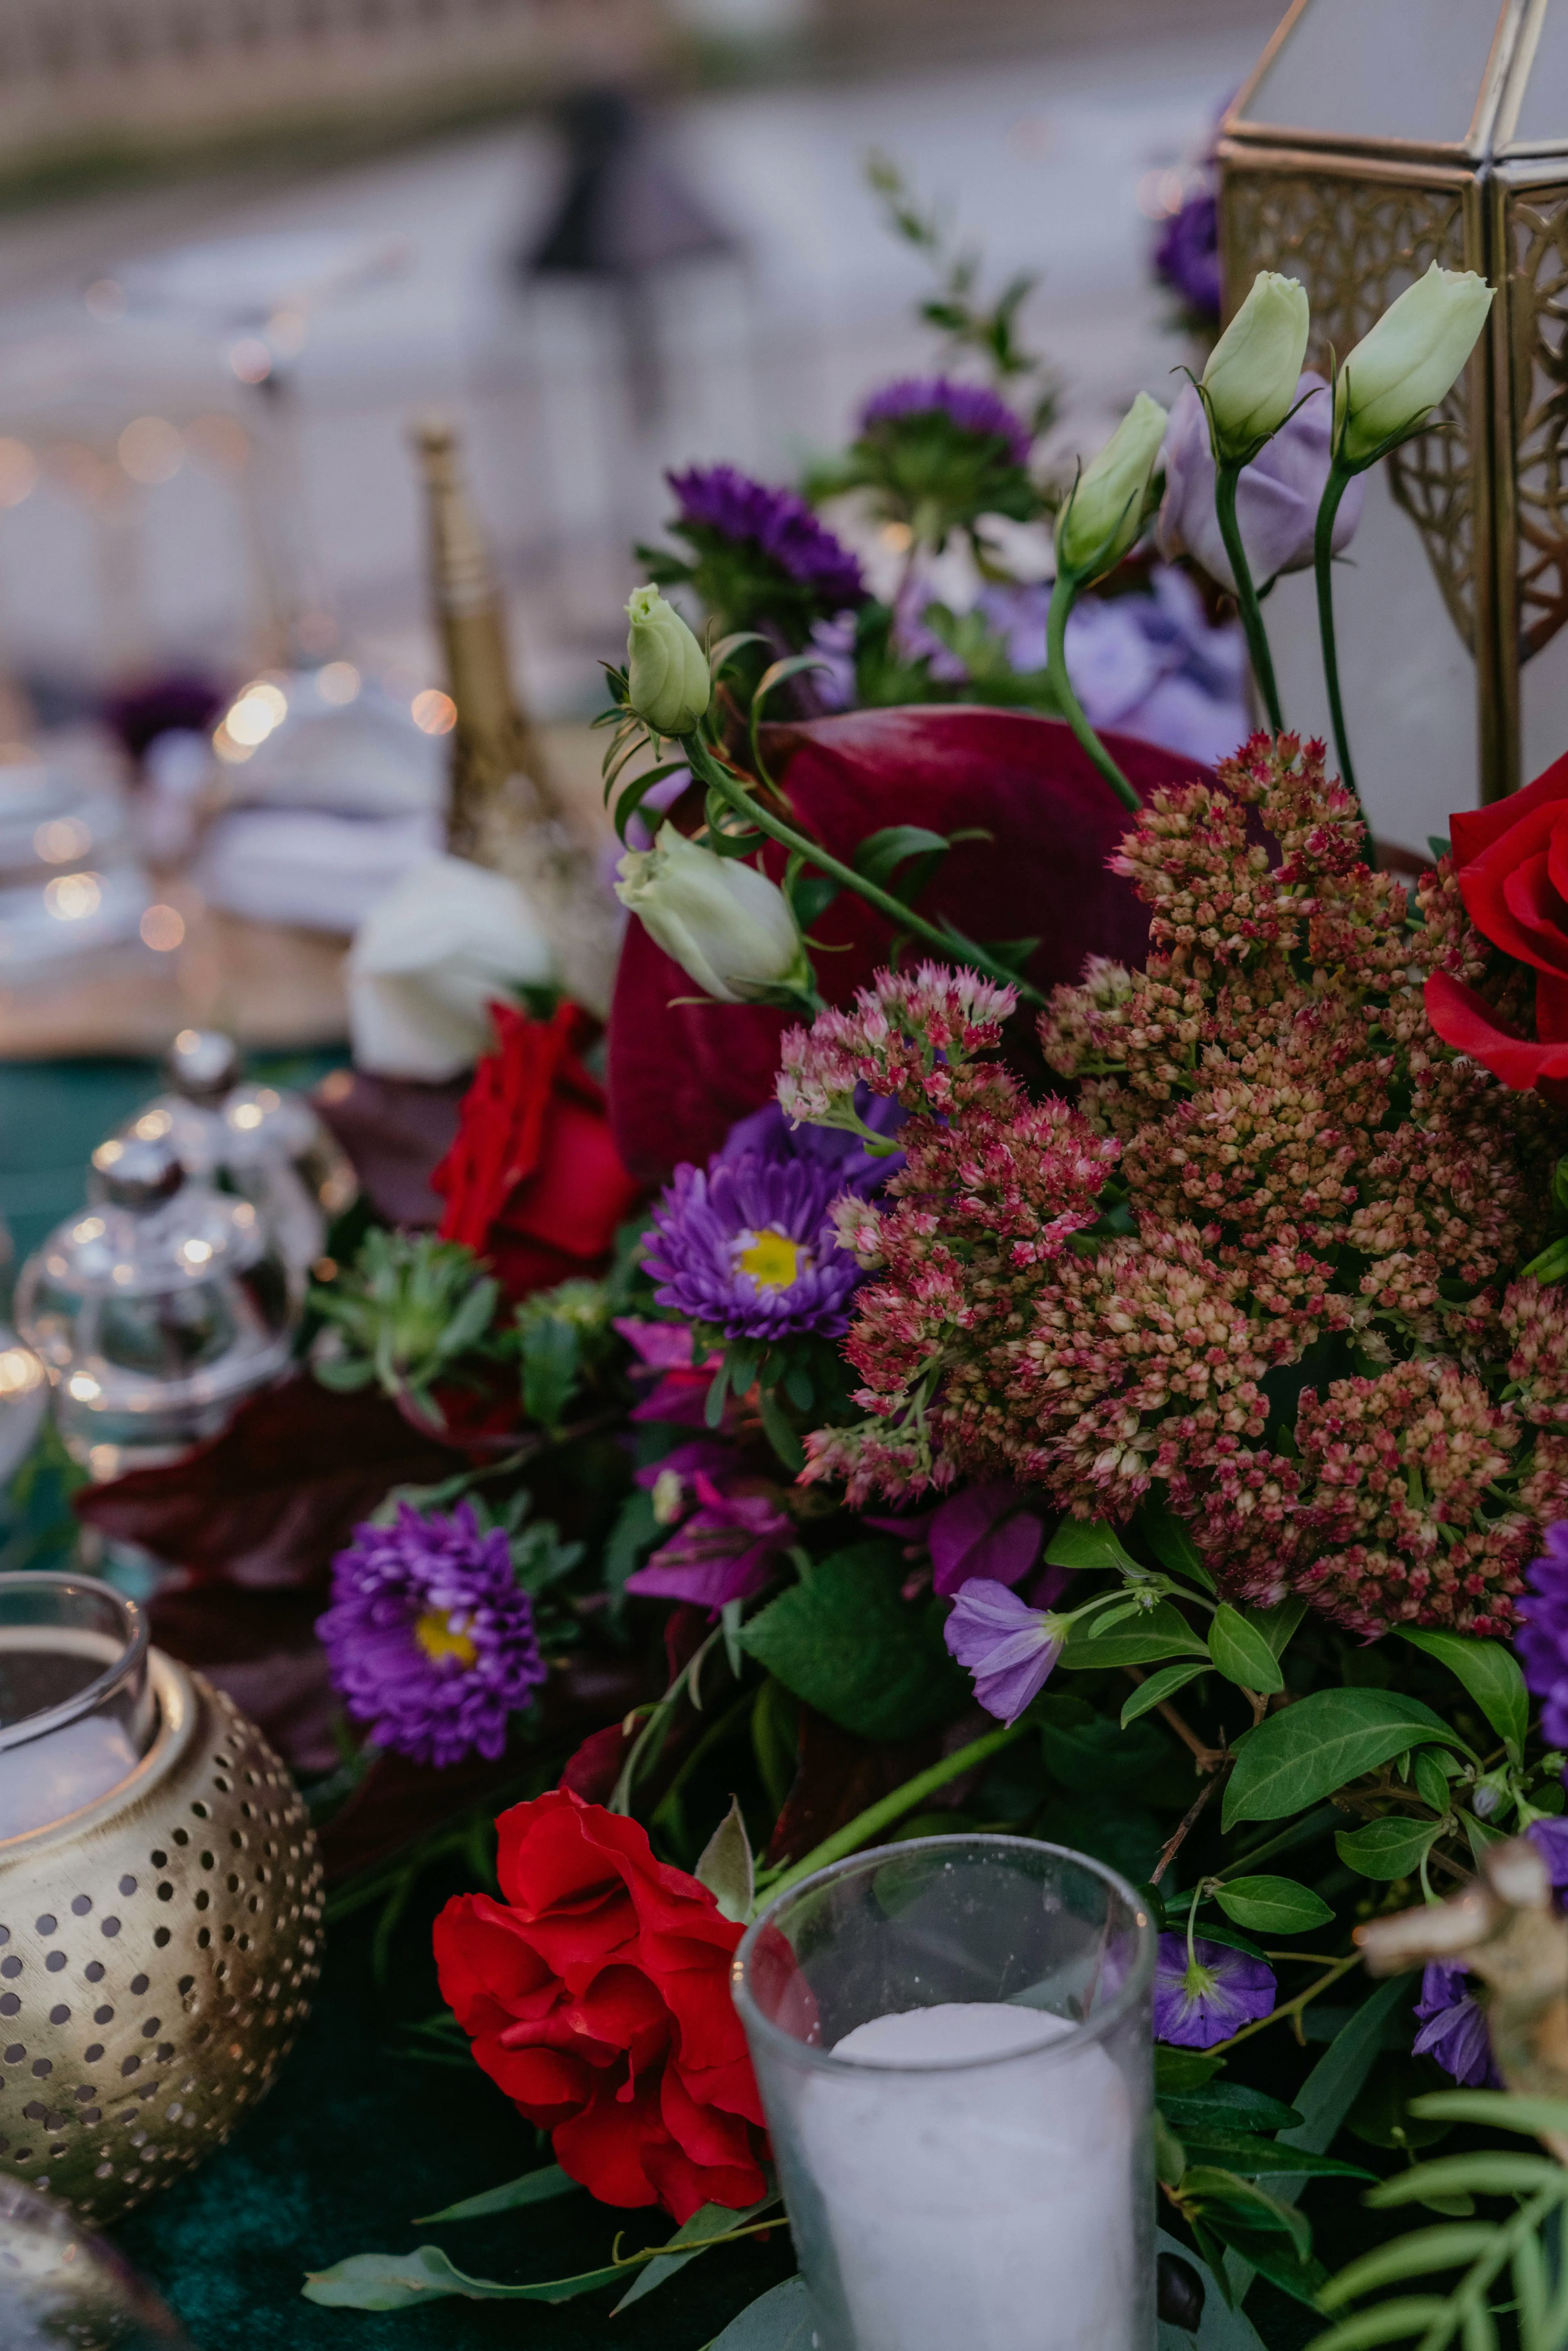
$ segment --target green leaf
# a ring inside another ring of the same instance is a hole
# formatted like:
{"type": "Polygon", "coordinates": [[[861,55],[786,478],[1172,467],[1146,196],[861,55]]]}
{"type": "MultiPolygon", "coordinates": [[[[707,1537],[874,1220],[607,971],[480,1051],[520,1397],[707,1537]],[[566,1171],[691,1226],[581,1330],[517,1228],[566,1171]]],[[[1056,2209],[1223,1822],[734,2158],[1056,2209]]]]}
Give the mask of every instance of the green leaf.
{"type": "Polygon", "coordinates": [[[1262,2174],[1293,2175],[1297,2179],[1327,2175],[1374,2179],[1377,2175],[1361,2165],[1324,2155],[1309,2155],[1257,2133],[1212,2131],[1192,2127],[1183,2133],[1183,2142],[1192,2163],[1221,2164],[1241,2176],[1251,2178],[1262,2174]]]}
{"type": "Polygon", "coordinates": [[[1413,1759],[1412,1776],[1416,1792],[1439,1818],[1448,1814],[1452,1805],[1450,1784],[1442,1764],[1441,1751],[1424,1747],[1417,1750],[1413,1759]]]}
{"type": "Polygon", "coordinates": [[[1320,2297],[1322,2307],[1329,2310],[1388,2284],[1468,2263],[1494,2245],[1496,2231],[1491,2222],[1452,2224],[1415,2230],[1378,2246],[1335,2274],[1320,2297]]]}
{"type": "Polygon", "coordinates": [[[1419,2201],[1429,2194],[1529,2195],[1543,2186],[1563,2180],[1562,2168],[1548,2157],[1485,2149],[1474,2150],[1420,2164],[1385,2179],[1366,2194],[1367,2204],[1382,2208],[1419,2201]]]}
{"type": "Polygon", "coordinates": [[[1264,1935],[1298,1935],[1328,1921],[1334,1915],[1330,1906],[1312,1891],[1283,1876],[1261,1875],[1237,1878],[1216,1888],[1215,1898],[1222,1910],[1239,1925],[1264,1935]]]}
{"type": "Polygon", "coordinates": [[[1178,2130],[1188,2126],[1197,2137],[1209,2126],[1230,2129],[1275,2131],[1301,2122],[1300,2113],[1264,2093],[1239,2084],[1217,2083],[1191,2093],[1158,2094],[1160,2105],[1178,2130]]]}
{"type": "Polygon", "coordinates": [[[1223,1828],[1249,1820],[1282,1819],[1314,1803],[1382,1763],[1422,1742],[1463,1744],[1428,1707],[1395,1690],[1333,1687],[1320,1690],[1265,1719],[1236,1741],[1237,1761],[1224,1797],[1223,1828]]]}
{"type": "Polygon", "coordinates": [[[953,1712],[968,1694],[968,1678],[952,1663],[941,1641],[942,1605],[918,1607],[900,1598],[904,1562],[897,1546],[881,1539],[862,1541],[817,1562],[809,1583],[792,1587],[749,1622],[739,1634],[740,1645],[786,1687],[846,1729],[873,1740],[888,1740],[915,1735],[953,1712]]]}
{"type": "Polygon", "coordinates": [[[570,2193],[582,2192],[580,2183],[570,2178],[554,2162],[529,2172],[514,2180],[478,2194],[430,2215],[416,2216],[415,2226],[481,2217],[522,2207],[570,2193]]]}
{"type": "Polygon", "coordinates": [[[1183,2204],[1195,2207],[1212,2226],[1222,2226],[1221,2216],[1232,2212],[1244,2228],[1288,2237],[1304,2260],[1311,2248],[1311,2229],[1307,2220],[1293,2205],[1244,2179],[1229,2168],[1190,2166],[1183,2180],[1183,2204]]]}
{"type": "Polygon", "coordinates": [[[1225,2061],[1197,2052],[1180,2049],[1166,2044],[1157,2044],[1155,2051],[1155,2076],[1157,2095],[1185,2095],[1195,2092],[1209,2082],[1225,2061]]]}
{"type": "Polygon", "coordinates": [[[817,2340],[816,2317],[804,2280],[796,2276],[773,2288],[745,2308],[707,2347],[706,2351],[809,2351],[817,2340]]]}
{"type": "Polygon", "coordinates": [[[730,1808],[714,1833],[697,1862],[693,1875],[715,1896],[723,1917],[736,1923],[749,1919],[755,1891],[754,1861],[737,1796],[732,1796],[730,1808]]]}
{"type": "Polygon", "coordinates": [[[758,1400],[760,1416],[764,1431],[779,1459],[792,1476],[797,1476],[805,1465],[804,1448],[800,1437],[780,1408],[776,1396],[769,1387],[764,1386],[759,1390],[758,1400]]]}
{"type": "Polygon", "coordinates": [[[521,1335],[524,1408],[529,1417],[547,1428],[559,1427],[576,1384],[580,1359],[580,1332],[575,1325],[556,1316],[542,1316],[525,1324],[521,1335]]]}
{"type": "Polygon", "coordinates": [[[611,2313],[612,2318],[674,2275],[705,2250],[709,2240],[725,2236],[758,2217],[779,2199],[775,2193],[743,2210],[735,2210],[709,2202],[685,2222],[657,2256],[649,2262],[611,2313]]]}
{"type": "Polygon", "coordinates": [[[1520,1763],[1529,1724],[1529,1699],[1521,1667],[1510,1646],[1501,1640],[1474,1638],[1442,1631],[1397,1627],[1403,1638],[1446,1667],[1460,1683],[1506,1744],[1513,1762],[1520,1763]]]}
{"type": "Polygon", "coordinates": [[[1155,2171],[1158,2181],[1174,2188],[1179,2183],[1186,2168],[1186,2156],[1184,2145],[1175,2131],[1163,2108],[1156,2107],[1153,2119],[1155,2171]]]}
{"type": "Polygon", "coordinates": [[[1194,1660],[1167,1667],[1152,1675],[1134,1691],[1122,1708],[1120,1720],[1124,1729],[1140,1716],[1155,1708],[1208,1668],[1207,1660],[1194,1660]]]}
{"type": "Polygon", "coordinates": [[[1064,1517],[1043,1553],[1045,1562],[1074,1570],[1108,1570],[1120,1573],[1144,1573],[1106,1520],[1086,1521],[1064,1517]]]}
{"type": "Polygon", "coordinates": [[[1429,2093],[1411,2101],[1411,2112],[1423,2119],[1460,2122],[1515,2131],[1528,2136],[1568,2135],[1568,2101],[1508,2092],[1474,2090],[1429,2093]]]}
{"type": "Polygon", "coordinates": [[[1155,2238],[1156,2252],[1169,2254],[1197,2269],[1205,2287],[1205,2305],[1202,2321],[1197,2336],[1162,2322],[1158,2329],[1159,2351],[1264,2351],[1259,2335],[1243,2312],[1228,2307],[1222,2288],[1202,2256],[1161,2229],[1155,2238]]]}
{"type": "Polygon", "coordinates": [[[916,825],[902,824],[881,829],[862,841],[853,858],[854,870],[908,905],[919,895],[951,847],[947,836],[916,825]],[[900,877],[899,869],[908,863],[910,870],[900,877]]]}
{"type": "Polygon", "coordinates": [[[1262,1633],[1276,1658],[1281,1656],[1306,1614],[1307,1602],[1292,1594],[1269,1609],[1249,1608],[1248,1617],[1262,1633]]]}
{"type": "Polygon", "coordinates": [[[1059,1785],[1076,1793],[1101,1797],[1134,1789],[1169,1769],[1171,1750],[1168,1733],[1152,1722],[1126,1731],[1115,1720],[1065,1691],[1048,1691],[1042,1703],[1041,1744],[1046,1768],[1059,1785]]]}
{"type": "Polygon", "coordinates": [[[1152,1489],[1140,1506],[1134,1523],[1161,1565],[1171,1573],[1188,1577],[1208,1591],[1215,1589],[1213,1577],[1198,1552],[1184,1522],[1172,1511],[1167,1501],[1152,1489]]]}
{"type": "Polygon", "coordinates": [[[1162,1602],[1096,1639],[1089,1635],[1093,1618],[1075,1623],[1058,1665],[1064,1670],[1092,1670],[1157,1662],[1174,1656],[1198,1656],[1207,1666],[1207,1650],[1177,1609],[1168,1601],[1162,1602]]]}
{"type": "Polygon", "coordinates": [[[1389,1881],[1413,1875],[1441,1831],[1441,1821],[1389,1817],[1372,1821],[1357,1831],[1335,1834],[1335,1846],[1342,1863],[1369,1879],[1389,1881]]]}
{"type": "Polygon", "coordinates": [[[1319,2292],[1328,2274],[1322,2262],[1275,2231],[1249,2225],[1243,2215],[1216,2212],[1211,2209],[1207,2216],[1208,2225],[1218,2231],[1232,2249],[1226,2264],[1232,2282],[1239,2275],[1249,2279],[1254,2270],[1285,2293],[1315,2312],[1319,2292]]]}
{"type": "MultiPolygon", "coordinates": [[[[1304,2120],[1279,2134],[1280,2141],[1309,2153],[1326,2153],[1364,2085],[1381,2046],[1389,2017],[1410,1998],[1411,1977],[1406,1973],[1382,1982],[1350,2017],[1295,2095],[1295,2103],[1304,2120]]],[[[1276,2183],[1281,2193],[1293,2198],[1306,2183],[1285,2179],[1276,2183]]]]}
{"type": "Polygon", "coordinates": [[[1274,1653],[1262,1631],[1229,1603],[1220,1603],[1208,1631],[1208,1651],[1216,1669],[1235,1685],[1264,1695],[1282,1691],[1285,1679],[1274,1653]]]}
{"type": "Polygon", "coordinates": [[[308,2273],[303,2297],[321,2305],[380,2311],[401,2309],[455,2294],[465,2298],[559,2303],[619,2282],[625,2276],[625,2264],[610,2266],[572,2277],[533,2284],[507,2285],[469,2276],[456,2269],[440,2247],[423,2246],[405,2257],[371,2253],[350,2257],[320,2273],[308,2273]]]}
{"type": "Polygon", "coordinates": [[[1314,2338],[1308,2351],[1374,2351],[1374,2346],[1408,2340],[1424,2334],[1431,2324],[1448,2315],[1448,2304],[1442,2297],[1415,2295],[1381,2304],[1314,2338]]]}

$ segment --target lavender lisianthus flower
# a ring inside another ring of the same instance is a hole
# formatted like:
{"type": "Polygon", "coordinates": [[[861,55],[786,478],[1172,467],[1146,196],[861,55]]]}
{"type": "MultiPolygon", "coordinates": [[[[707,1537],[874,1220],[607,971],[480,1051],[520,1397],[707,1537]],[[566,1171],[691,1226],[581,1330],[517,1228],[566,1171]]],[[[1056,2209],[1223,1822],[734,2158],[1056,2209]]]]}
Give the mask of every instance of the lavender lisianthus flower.
{"type": "Polygon", "coordinates": [[[946,377],[902,379],[872,395],[862,408],[858,429],[862,437],[873,435],[878,426],[918,415],[943,414],[956,428],[978,439],[997,439],[1004,444],[1012,465],[1021,467],[1028,464],[1032,438],[1023,421],[1003,399],[985,386],[961,382],[946,377]]]}
{"type": "Polygon", "coordinates": [[[370,1741],[422,1763],[444,1768],[476,1751],[493,1761],[504,1751],[508,1715],[525,1705],[548,1675],[538,1647],[530,1601],[516,1582],[509,1541],[504,1529],[483,1530],[470,1503],[464,1502],[450,1513],[420,1511],[403,1503],[391,1525],[361,1524],[333,1563],[332,1605],[317,1623],[334,1682],[350,1716],[369,1725],[370,1741]]]}
{"type": "Polygon", "coordinates": [[[1221,281],[1218,248],[1217,197],[1211,191],[1200,191],[1186,199],[1166,221],[1155,250],[1154,266],[1157,277],[1180,297],[1186,308],[1198,319],[1218,323],[1221,303],[1221,281]]]}
{"type": "Polygon", "coordinates": [[[728,464],[667,473],[666,479],[679,503],[678,528],[709,531],[735,543],[750,543],[791,581],[812,591],[828,609],[834,611],[863,602],[867,592],[857,559],[819,519],[805,501],[790,490],[762,484],[728,464]]]}
{"type": "Polygon", "coordinates": [[[1434,1961],[1425,1968],[1415,2013],[1420,2027],[1412,2044],[1414,2054],[1430,2054],[1462,2087],[1501,2086],[1501,2080],[1493,2060],[1484,2011],[1472,1988],[1474,1981],[1468,1970],[1434,1961]]]}
{"type": "Polygon", "coordinates": [[[1036,1698],[1060,1657],[1066,1635],[1062,1625],[1049,1610],[1032,1609],[1004,1583],[987,1577],[973,1577],[960,1588],[944,1629],[945,1644],[956,1661],[973,1675],[977,1702],[1006,1723],[1014,1721],[1036,1698]]]}
{"type": "Polygon", "coordinates": [[[773,1161],[745,1154],[733,1161],[716,1156],[705,1172],[688,1164],[678,1167],[652,1218],[653,1235],[646,1259],[660,1303],[736,1339],[775,1340],[807,1331],[835,1337],[848,1328],[850,1300],[863,1276],[854,1259],[840,1245],[829,1211],[845,1187],[836,1169],[804,1158],[773,1161]]]}
{"type": "Polygon", "coordinates": [[[1557,1521],[1544,1530],[1544,1554],[1531,1562],[1526,1576],[1527,1591],[1518,1604],[1521,1624],[1514,1640],[1529,1690],[1542,1700],[1542,1725],[1544,1736],[1554,1746],[1568,1745],[1568,1521],[1557,1521]]]}
{"type": "Polygon", "coordinates": [[[1199,1937],[1193,1941],[1190,1959],[1186,1936],[1166,1932],[1159,1937],[1153,1994],[1154,2030],[1157,2039],[1177,2046],[1205,2049],[1227,2040],[1244,2025],[1270,2014],[1275,2004],[1277,1985],[1274,1971],[1261,1959],[1199,1937]]]}
{"type": "Polygon", "coordinates": [[[716,1611],[730,1601],[752,1596],[768,1581],[774,1561],[793,1537],[793,1522],[768,1494],[722,1492],[706,1473],[698,1471],[694,1481],[700,1506],[685,1521],[675,1537],[626,1580],[626,1591],[642,1595],[674,1598],[716,1611]]]}
{"type": "MultiPolygon", "coordinates": [[[[1237,519],[1255,584],[1260,590],[1278,575],[1311,566],[1317,514],[1331,462],[1332,402],[1324,379],[1309,370],[1298,381],[1299,407],[1240,474],[1238,488],[1237,519]]],[[[1220,535],[1215,502],[1215,469],[1206,418],[1197,388],[1189,384],[1173,403],[1164,444],[1166,487],[1156,525],[1156,544],[1167,560],[1187,555],[1221,586],[1234,591],[1235,584],[1220,535]]],[[[1360,520],[1365,485],[1359,475],[1348,485],[1336,517],[1333,547],[1337,554],[1347,546],[1360,520]]]]}

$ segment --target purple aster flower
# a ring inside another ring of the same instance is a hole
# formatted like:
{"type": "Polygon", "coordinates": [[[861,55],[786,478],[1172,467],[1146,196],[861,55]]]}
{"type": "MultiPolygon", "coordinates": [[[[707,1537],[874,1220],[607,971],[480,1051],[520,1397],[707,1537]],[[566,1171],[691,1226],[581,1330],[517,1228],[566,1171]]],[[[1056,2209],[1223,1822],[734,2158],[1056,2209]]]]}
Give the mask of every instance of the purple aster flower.
{"type": "Polygon", "coordinates": [[[810,590],[834,611],[863,602],[867,593],[858,562],[795,492],[761,484],[728,464],[667,473],[666,479],[679,503],[679,525],[709,530],[734,542],[750,542],[793,582],[810,590]]]}
{"type": "Polygon", "coordinates": [[[975,1579],[1010,1587],[1017,1585],[1037,1562],[1045,1530],[1025,1489],[1004,1480],[967,1488],[941,1503],[932,1515],[926,1537],[933,1566],[933,1587],[938,1594],[953,1595],[975,1579]]]}
{"type": "Polygon", "coordinates": [[[1165,1932],[1159,1938],[1153,1993],[1154,2027],[1156,2039],[1179,2046],[1204,2049],[1228,2040],[1245,2024],[1269,2015],[1276,2003],[1276,1976],[1263,1959],[1198,1937],[1194,1940],[1190,1959],[1186,1936],[1165,1932]]]}
{"type": "Polygon", "coordinates": [[[449,1513],[419,1511],[404,1502],[390,1527],[363,1523],[333,1562],[332,1604],[315,1627],[328,1652],[331,1677],[350,1715],[370,1726],[370,1741],[426,1764],[446,1767],[476,1751],[493,1761],[504,1751],[508,1715],[525,1705],[548,1675],[538,1647],[530,1600],[516,1582],[509,1541],[504,1529],[482,1530],[470,1502],[449,1513]]]}
{"type": "MultiPolygon", "coordinates": [[[[856,1134],[846,1129],[791,1124],[775,1099],[733,1125],[715,1160],[730,1164],[746,1156],[781,1164],[801,1159],[835,1172],[839,1188],[870,1198],[905,1164],[903,1153],[874,1156],[856,1134]]],[[[905,1123],[907,1113],[899,1102],[873,1095],[862,1081],[854,1092],[856,1116],[877,1135],[891,1138],[905,1123]]]]}
{"type": "Polygon", "coordinates": [[[1065,1643],[1061,1622],[1049,1612],[1032,1609],[1003,1583],[977,1576],[960,1589],[943,1632],[949,1653],[974,1677],[976,1698],[980,1705],[1008,1724],[1016,1719],[1034,1699],[1051,1674],[1065,1643]]]}
{"type": "Polygon", "coordinates": [[[1202,191],[1189,197],[1166,221],[1155,252],[1154,266],[1157,277],[1181,298],[1187,308],[1200,318],[1218,323],[1221,303],[1221,284],[1218,251],[1217,198],[1211,191],[1202,191]]]}
{"type": "Polygon", "coordinates": [[[1009,404],[987,387],[938,377],[902,379],[874,394],[863,404],[859,422],[860,435],[868,437],[879,424],[920,415],[943,414],[959,430],[980,439],[998,439],[1005,444],[1012,463],[1020,467],[1028,464],[1033,439],[1027,427],[1009,404]]]}
{"type": "Polygon", "coordinates": [[[1492,2057],[1484,2011],[1471,1988],[1472,1980],[1468,1970],[1434,1961],[1424,1970],[1420,1997],[1414,2011],[1420,2026],[1413,2043],[1414,2054],[1429,2053],[1462,2087],[1503,2086],[1492,2057]]]}
{"type": "Polygon", "coordinates": [[[774,1560],[791,1540],[794,1522],[767,1494],[723,1494],[705,1473],[697,1472],[695,1482],[700,1505],[672,1541],[654,1552],[645,1565],[627,1578],[625,1589],[633,1593],[678,1599],[716,1611],[728,1602],[751,1596],[768,1583],[774,1560]]]}
{"type": "Polygon", "coordinates": [[[848,1327],[848,1303],[863,1273],[854,1259],[839,1243],[828,1210],[845,1187],[837,1169],[803,1157],[778,1162],[746,1154],[734,1161],[717,1155],[704,1172],[688,1164],[678,1167],[652,1219],[654,1236],[646,1261],[660,1302],[737,1339],[774,1340],[805,1331],[836,1337],[848,1327]]]}
{"type": "Polygon", "coordinates": [[[1527,1593],[1518,1604],[1522,1623],[1514,1639],[1529,1690],[1542,1699],[1542,1724],[1544,1736],[1553,1746],[1568,1745],[1568,1521],[1558,1521],[1544,1530],[1545,1554],[1531,1562],[1527,1574],[1527,1593]]]}

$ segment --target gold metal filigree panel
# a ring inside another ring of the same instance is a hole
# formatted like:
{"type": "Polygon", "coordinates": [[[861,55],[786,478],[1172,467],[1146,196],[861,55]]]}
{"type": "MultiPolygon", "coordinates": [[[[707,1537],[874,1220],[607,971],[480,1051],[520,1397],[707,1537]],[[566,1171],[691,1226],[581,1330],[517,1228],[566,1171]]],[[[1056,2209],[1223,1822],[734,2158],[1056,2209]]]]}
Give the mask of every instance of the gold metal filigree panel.
{"type": "Polygon", "coordinates": [[[1568,188],[1510,188],[1503,196],[1503,253],[1508,271],[1510,369],[1517,542],[1515,627],[1520,662],[1527,662],[1552,641],[1568,620],[1568,488],[1565,485],[1565,444],[1568,440],[1568,188]]]}
{"type": "MultiPolygon", "coordinates": [[[[1448,269],[1476,266],[1469,248],[1466,188],[1458,178],[1429,185],[1319,168],[1264,169],[1246,151],[1227,148],[1224,156],[1222,232],[1227,287],[1243,291],[1259,268],[1281,269],[1302,280],[1311,299],[1313,332],[1307,362],[1327,375],[1335,351],[1343,358],[1399,292],[1435,261],[1448,269]]],[[[1487,600],[1477,576],[1478,504],[1474,483],[1485,436],[1472,414],[1471,387],[1468,372],[1444,403],[1435,427],[1406,444],[1389,461],[1394,495],[1416,525],[1448,611],[1467,648],[1474,654],[1487,625],[1479,607],[1487,600]]]]}

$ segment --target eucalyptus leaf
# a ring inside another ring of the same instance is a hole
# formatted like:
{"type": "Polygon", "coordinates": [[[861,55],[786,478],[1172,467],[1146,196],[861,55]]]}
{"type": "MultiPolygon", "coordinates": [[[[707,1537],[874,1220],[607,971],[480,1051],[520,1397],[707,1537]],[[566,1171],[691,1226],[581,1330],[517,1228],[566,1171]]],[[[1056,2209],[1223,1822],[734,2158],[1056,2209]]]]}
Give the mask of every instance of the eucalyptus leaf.
{"type": "Polygon", "coordinates": [[[1228,1603],[1220,1603],[1208,1630],[1208,1651],[1216,1669],[1229,1681],[1244,1688],[1264,1694],[1273,1694],[1284,1689],[1284,1677],[1273,1650],[1261,1629],[1228,1603]]]}
{"type": "Polygon", "coordinates": [[[1447,1667],[1454,1675],[1506,1744],[1512,1761],[1520,1763],[1529,1724],[1529,1699],[1521,1666],[1511,1648],[1503,1641],[1469,1637],[1446,1631],[1397,1627],[1400,1636],[1447,1667]]]}
{"type": "Polygon", "coordinates": [[[1243,1820],[1282,1819],[1307,1807],[1421,1742],[1464,1744],[1429,1707],[1396,1690],[1364,1687],[1328,1687],[1315,1692],[1267,1718],[1236,1741],[1237,1761],[1225,1793],[1222,1826],[1228,1828],[1243,1820]]]}
{"type": "Polygon", "coordinates": [[[571,2277],[530,2284],[509,2285],[470,2276],[456,2269],[440,2247],[423,2246],[406,2256],[370,2253],[350,2257],[320,2273],[308,2273],[302,2292],[305,2299],[322,2305],[378,2311],[400,2309],[453,2295],[477,2300],[507,2300],[558,2304],[620,2282],[626,2274],[625,2264],[612,2265],[571,2277]]]}
{"type": "Polygon", "coordinates": [[[704,2252],[711,2240],[727,2236],[758,2218],[779,2199],[775,2193],[745,2209],[736,2210],[711,2203],[706,2204],[676,2231],[661,2252],[649,2262],[611,2313],[612,2318],[674,2275],[704,2252]]]}
{"type": "Polygon", "coordinates": [[[755,1866],[749,1841],[737,1797],[732,1795],[730,1807],[706,1846],[695,1865],[695,1876],[714,1895],[723,1916],[733,1922],[745,1922],[750,1917],[755,1888],[755,1866]]]}
{"type": "Polygon", "coordinates": [[[797,2276],[775,2286],[740,2312],[707,2347],[706,2351],[810,2351],[818,2340],[816,2317],[804,2280],[797,2276]]]}
{"type": "Polygon", "coordinates": [[[558,2164],[551,2163],[525,2174],[516,2179],[474,2196],[432,2214],[415,2217],[415,2226],[485,2217],[571,2193],[585,2192],[558,2164]]]}

